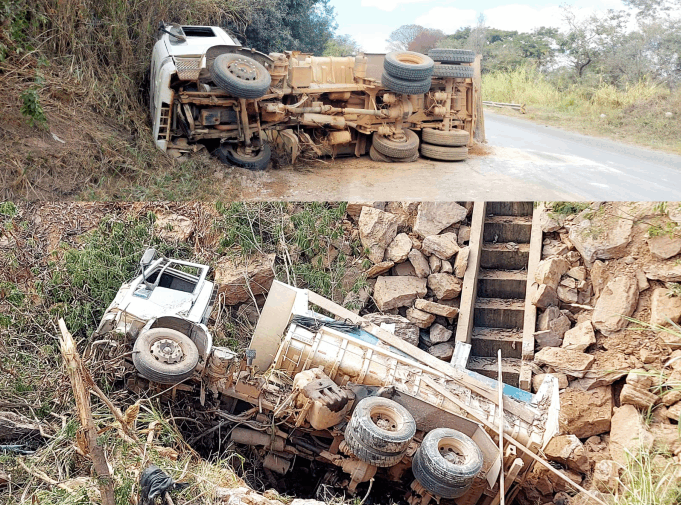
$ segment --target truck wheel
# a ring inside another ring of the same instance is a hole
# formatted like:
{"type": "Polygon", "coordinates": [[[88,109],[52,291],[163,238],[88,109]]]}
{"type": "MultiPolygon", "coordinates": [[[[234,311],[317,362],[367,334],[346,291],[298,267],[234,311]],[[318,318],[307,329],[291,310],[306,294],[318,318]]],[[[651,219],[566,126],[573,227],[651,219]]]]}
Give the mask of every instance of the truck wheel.
{"type": "Polygon", "coordinates": [[[423,487],[432,494],[447,499],[452,499],[460,497],[467,492],[483,465],[483,455],[476,443],[468,436],[455,430],[447,428],[438,428],[431,431],[425,436],[421,445],[414,455],[412,462],[412,470],[415,478],[423,487]]]}
{"type": "Polygon", "coordinates": [[[433,77],[452,78],[474,78],[474,69],[472,66],[458,65],[445,64],[435,65],[433,72],[433,77]]]}
{"type": "Polygon", "coordinates": [[[268,143],[264,143],[259,149],[251,152],[250,154],[246,152],[243,146],[234,147],[234,145],[224,144],[219,147],[216,152],[218,157],[223,163],[233,165],[255,171],[261,171],[266,169],[269,163],[271,156],[271,149],[268,143]]]}
{"type": "Polygon", "coordinates": [[[356,406],[345,431],[345,441],[350,451],[359,459],[379,467],[387,467],[392,466],[401,460],[416,431],[416,424],[412,416],[403,406],[389,399],[378,397],[368,397],[361,400],[356,406]]]}
{"type": "Polygon", "coordinates": [[[397,162],[413,162],[418,160],[419,156],[418,149],[412,157],[408,158],[392,158],[384,155],[379,152],[371,145],[369,154],[371,159],[378,162],[386,162],[390,163],[397,162]]]}
{"type": "Polygon", "coordinates": [[[177,384],[190,377],[198,364],[199,356],[197,347],[190,338],[178,331],[166,328],[155,328],[142,333],[135,341],[132,355],[134,364],[140,375],[151,381],[163,384],[177,384]]]}
{"type": "Polygon", "coordinates": [[[372,141],[372,146],[381,154],[391,158],[412,158],[418,151],[419,139],[415,132],[404,127],[402,138],[390,138],[374,133],[372,141]]]}
{"type": "Polygon", "coordinates": [[[434,62],[431,58],[423,54],[411,51],[394,51],[385,55],[384,64],[384,70],[388,75],[410,81],[421,81],[430,78],[433,72],[434,62]]]}
{"type": "Polygon", "coordinates": [[[215,84],[233,96],[239,98],[254,99],[265,95],[269,89],[271,82],[271,76],[265,67],[255,60],[249,57],[232,53],[226,53],[218,56],[214,61],[210,71],[212,77],[215,84]]]}
{"type": "Polygon", "coordinates": [[[384,71],[381,80],[383,87],[389,90],[400,94],[415,95],[427,93],[430,89],[431,85],[431,78],[429,77],[423,80],[418,81],[414,81],[397,78],[390,75],[384,71]]]}
{"type": "Polygon", "coordinates": [[[421,145],[421,154],[422,156],[436,160],[451,161],[461,161],[467,159],[468,150],[466,146],[456,147],[440,146],[423,143],[421,145]]]}
{"type": "Polygon", "coordinates": [[[428,51],[428,56],[435,61],[446,63],[472,63],[475,59],[475,55],[474,51],[461,49],[441,48],[436,48],[428,51]]]}
{"type": "Polygon", "coordinates": [[[429,128],[424,128],[422,131],[422,142],[439,146],[466,146],[470,139],[470,134],[465,130],[457,129],[446,131],[429,128]]]}

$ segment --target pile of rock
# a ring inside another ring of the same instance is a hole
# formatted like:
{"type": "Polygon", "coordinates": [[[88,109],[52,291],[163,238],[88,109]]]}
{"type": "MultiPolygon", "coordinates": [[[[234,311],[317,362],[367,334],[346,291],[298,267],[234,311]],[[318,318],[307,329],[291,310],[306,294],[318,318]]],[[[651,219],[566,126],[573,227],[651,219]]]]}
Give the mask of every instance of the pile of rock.
{"type": "Polygon", "coordinates": [[[454,349],[455,321],[457,317],[463,277],[467,266],[469,250],[470,227],[465,224],[473,205],[462,206],[456,203],[421,203],[391,202],[387,204],[349,204],[347,213],[357,221],[360,240],[372,265],[366,274],[373,289],[373,303],[381,315],[368,315],[374,322],[399,323],[401,328],[396,334],[443,360],[451,359],[454,349]]]}
{"type": "MultiPolygon", "coordinates": [[[[666,325],[681,320],[681,300],[673,283],[681,280],[681,228],[681,211],[676,218],[647,204],[596,204],[576,215],[558,216],[545,209],[542,216],[544,242],[541,261],[535,273],[533,301],[539,310],[537,329],[535,363],[543,373],[550,373],[558,378],[561,390],[560,436],[554,438],[544,451],[548,459],[559,465],[572,480],[595,492],[609,494],[621,491],[621,471],[627,464],[627,452],[635,453],[641,448],[662,451],[668,456],[656,456],[656,464],[671,467],[671,474],[681,480],[681,439],[676,425],[681,415],[681,350],[672,350],[681,343],[668,333],[655,328],[651,332],[630,331],[628,318],[633,316],[655,325],[666,325]],[[673,231],[662,239],[649,231],[651,219],[660,220],[664,229],[673,231]]],[[[536,464],[524,487],[521,503],[568,503],[566,493],[573,494],[555,475],[536,464]]],[[[541,383],[545,375],[537,373],[532,380],[535,390],[541,383]]],[[[569,503],[588,503],[573,497],[569,503]]]]}

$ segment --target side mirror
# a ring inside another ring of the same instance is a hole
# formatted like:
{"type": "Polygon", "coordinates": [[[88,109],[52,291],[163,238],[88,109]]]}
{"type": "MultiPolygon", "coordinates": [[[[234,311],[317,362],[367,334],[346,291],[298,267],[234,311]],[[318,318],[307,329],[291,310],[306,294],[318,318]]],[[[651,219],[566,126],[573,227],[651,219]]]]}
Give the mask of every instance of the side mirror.
{"type": "Polygon", "coordinates": [[[140,261],[140,265],[141,265],[143,272],[149,264],[153,261],[154,257],[156,254],[156,250],[153,248],[148,248],[144,253],[140,261]]]}

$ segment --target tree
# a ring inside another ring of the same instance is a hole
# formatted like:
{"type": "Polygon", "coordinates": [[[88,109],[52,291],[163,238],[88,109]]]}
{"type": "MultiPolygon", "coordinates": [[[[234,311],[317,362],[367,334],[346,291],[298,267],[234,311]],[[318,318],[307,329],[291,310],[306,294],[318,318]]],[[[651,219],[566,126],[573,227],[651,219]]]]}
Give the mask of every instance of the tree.
{"type": "Polygon", "coordinates": [[[428,51],[436,46],[439,41],[445,37],[445,33],[440,30],[423,29],[410,43],[407,48],[408,50],[427,54],[428,51]]]}
{"type": "Polygon", "coordinates": [[[407,50],[409,46],[418,35],[426,29],[419,25],[412,24],[410,25],[403,25],[392,32],[386,41],[388,44],[390,51],[407,50]]]}
{"type": "Polygon", "coordinates": [[[476,26],[471,31],[467,41],[466,42],[466,47],[472,50],[477,54],[483,54],[483,50],[486,44],[487,28],[485,25],[485,17],[483,13],[479,13],[476,26]]]}
{"type": "Polygon", "coordinates": [[[327,41],[323,55],[326,56],[352,56],[363,51],[362,47],[349,35],[337,35],[327,41]]]}
{"type": "Polygon", "coordinates": [[[244,44],[266,53],[288,50],[295,50],[320,55],[324,52],[327,42],[331,39],[336,28],[334,11],[329,0],[255,0],[250,11],[250,15],[240,24],[233,24],[227,27],[234,31],[243,40],[244,44]]]}

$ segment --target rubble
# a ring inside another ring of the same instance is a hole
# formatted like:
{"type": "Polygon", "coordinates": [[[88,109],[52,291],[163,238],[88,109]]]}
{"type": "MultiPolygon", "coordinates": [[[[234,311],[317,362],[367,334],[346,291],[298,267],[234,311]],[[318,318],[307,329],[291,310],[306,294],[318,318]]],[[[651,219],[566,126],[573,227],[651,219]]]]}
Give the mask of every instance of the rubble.
{"type": "Polygon", "coordinates": [[[559,389],[563,389],[567,387],[569,382],[566,374],[560,373],[550,373],[552,374],[535,374],[532,378],[532,382],[533,392],[537,391],[543,382],[547,375],[550,375],[554,377],[558,380],[559,389]]]}
{"type": "Polygon", "coordinates": [[[274,263],[277,255],[273,253],[265,255],[254,255],[242,260],[225,257],[219,259],[215,266],[215,282],[218,286],[218,292],[223,298],[225,305],[232,305],[250,300],[253,296],[267,293],[274,279],[274,263]]]}
{"type": "Polygon", "coordinates": [[[406,316],[409,321],[413,323],[420,328],[425,329],[430,327],[435,320],[435,315],[420,310],[412,307],[409,307],[406,312],[406,316]]]}
{"type": "Polygon", "coordinates": [[[424,238],[422,244],[422,253],[429,255],[434,255],[443,260],[448,260],[454,256],[459,250],[456,234],[451,232],[440,235],[431,235],[424,238]]]}
{"type": "Polygon", "coordinates": [[[613,404],[612,386],[600,386],[587,391],[583,391],[570,387],[565,388],[560,394],[561,407],[560,420],[560,432],[566,434],[572,434],[582,439],[609,432],[611,428],[611,424],[613,404]]]}
{"type": "Polygon", "coordinates": [[[412,241],[406,233],[399,233],[386,248],[385,256],[385,260],[396,263],[400,263],[406,260],[408,255],[412,248],[412,241]]]}
{"type": "Polygon", "coordinates": [[[541,309],[545,309],[551,306],[557,306],[559,301],[555,289],[545,284],[533,284],[532,288],[533,290],[531,301],[532,304],[541,309]]]}
{"type": "Polygon", "coordinates": [[[465,219],[468,213],[466,208],[454,202],[422,202],[419,206],[418,211],[413,229],[415,233],[422,237],[436,235],[448,227],[465,219]]]}
{"type": "Polygon", "coordinates": [[[448,361],[452,358],[454,351],[454,345],[448,342],[444,342],[446,343],[441,343],[432,345],[428,350],[430,354],[442,360],[448,361]]]}
{"type": "Polygon", "coordinates": [[[401,307],[410,306],[416,298],[424,297],[427,293],[426,280],[418,277],[400,276],[379,276],[375,285],[373,297],[379,310],[384,311],[401,307]]]}
{"type": "Polygon", "coordinates": [[[435,273],[441,272],[440,271],[442,267],[442,260],[436,256],[435,255],[431,255],[428,259],[429,266],[430,270],[430,272],[435,273]]]}
{"type": "Polygon", "coordinates": [[[575,377],[583,377],[586,371],[590,369],[595,359],[593,356],[582,352],[555,347],[546,347],[536,353],[534,359],[535,363],[541,366],[548,366],[555,370],[560,371],[575,377]]]}
{"type": "Polygon", "coordinates": [[[681,253],[681,237],[671,236],[667,234],[651,237],[648,240],[648,245],[651,253],[656,259],[665,260],[673,257],[681,253]]]}
{"type": "Polygon", "coordinates": [[[644,269],[644,271],[648,279],[655,280],[659,280],[665,282],[681,282],[681,263],[677,262],[667,262],[663,263],[659,263],[647,265],[644,269]]]}
{"type": "Polygon", "coordinates": [[[385,261],[372,265],[366,272],[366,277],[369,279],[375,278],[385,273],[391,269],[395,264],[393,261],[385,261]]]}
{"type": "Polygon", "coordinates": [[[653,290],[651,298],[651,310],[650,325],[670,326],[670,320],[674,323],[681,322],[681,296],[674,296],[671,290],[664,288],[657,288],[653,290]]]}
{"type": "Polygon", "coordinates": [[[560,435],[553,438],[544,449],[544,453],[549,460],[557,462],[577,472],[584,474],[590,472],[590,465],[585,448],[579,439],[574,435],[560,435]]]}
{"type": "Polygon", "coordinates": [[[430,270],[429,263],[426,257],[419,250],[413,249],[408,253],[408,258],[413,267],[417,277],[423,278],[427,278],[430,274],[430,270]]]}
{"type": "Polygon", "coordinates": [[[363,207],[358,222],[360,239],[364,248],[368,250],[368,258],[375,264],[383,261],[386,249],[397,235],[397,226],[398,220],[394,215],[371,207],[363,207]]]}
{"type": "Polygon", "coordinates": [[[413,345],[418,345],[419,339],[419,331],[418,327],[407,319],[399,315],[395,315],[375,313],[363,315],[362,317],[379,326],[394,325],[394,335],[413,345]]]}
{"type": "Polygon", "coordinates": [[[539,284],[545,284],[555,289],[557,288],[561,278],[570,268],[570,263],[562,257],[551,257],[540,262],[537,266],[535,273],[535,281],[539,284]]]}
{"type": "Polygon", "coordinates": [[[611,459],[623,466],[627,464],[627,451],[634,454],[641,449],[645,449],[649,450],[652,447],[653,437],[647,429],[639,412],[633,405],[623,405],[616,409],[612,417],[609,448],[610,448],[611,459]]]}
{"type": "Polygon", "coordinates": [[[428,287],[433,291],[436,297],[440,300],[446,300],[456,298],[460,294],[462,287],[462,281],[450,274],[442,273],[428,275],[427,283],[428,287]]]}
{"type": "Polygon", "coordinates": [[[538,331],[535,335],[535,341],[539,349],[546,347],[556,347],[561,345],[565,334],[571,328],[571,323],[567,316],[560,311],[558,307],[552,306],[546,309],[538,318],[538,331]]]}
{"type": "Polygon", "coordinates": [[[618,491],[620,482],[619,479],[619,474],[620,466],[616,461],[606,459],[600,461],[595,464],[592,476],[592,484],[594,488],[603,493],[615,493],[618,491]]]}
{"type": "Polygon", "coordinates": [[[633,220],[622,215],[611,216],[609,221],[605,217],[596,221],[585,219],[577,224],[570,227],[569,239],[582,256],[589,266],[599,259],[611,259],[623,257],[626,253],[626,249],[632,237],[633,220]],[[597,228],[600,233],[593,233],[597,228]]]}
{"type": "Polygon", "coordinates": [[[470,247],[467,246],[460,249],[456,255],[456,259],[453,267],[454,271],[454,275],[459,278],[463,279],[467,268],[468,263],[468,259],[470,251],[470,247]]]}
{"type": "Polygon", "coordinates": [[[450,318],[456,317],[459,311],[458,308],[445,305],[422,299],[417,299],[414,304],[415,308],[432,314],[450,318]]]}
{"type": "Polygon", "coordinates": [[[622,389],[620,395],[620,404],[623,405],[627,404],[632,405],[646,411],[654,405],[658,399],[657,395],[646,390],[645,389],[636,387],[630,384],[625,384],[622,389]]]}
{"type": "Polygon", "coordinates": [[[596,339],[593,327],[591,321],[585,321],[585,322],[578,324],[573,328],[565,332],[562,344],[562,348],[572,350],[584,352],[591,345],[596,343],[596,339]]]}
{"type": "Polygon", "coordinates": [[[195,230],[195,226],[192,220],[184,216],[176,214],[161,213],[156,216],[154,227],[159,237],[165,240],[176,242],[185,242],[192,236],[195,230]]]}
{"type": "Polygon", "coordinates": [[[453,273],[453,269],[452,265],[449,261],[445,260],[441,260],[440,265],[441,263],[440,273],[453,273]]]}
{"type": "Polygon", "coordinates": [[[632,315],[638,302],[638,283],[636,279],[633,275],[623,273],[608,281],[595,306],[592,317],[593,326],[607,336],[625,328],[629,322],[624,318],[632,315]]]}
{"type": "Polygon", "coordinates": [[[452,338],[453,332],[442,325],[438,323],[434,323],[430,329],[429,336],[430,340],[433,344],[437,344],[441,343],[446,342],[452,338]]]}

